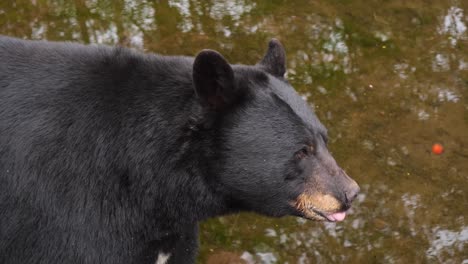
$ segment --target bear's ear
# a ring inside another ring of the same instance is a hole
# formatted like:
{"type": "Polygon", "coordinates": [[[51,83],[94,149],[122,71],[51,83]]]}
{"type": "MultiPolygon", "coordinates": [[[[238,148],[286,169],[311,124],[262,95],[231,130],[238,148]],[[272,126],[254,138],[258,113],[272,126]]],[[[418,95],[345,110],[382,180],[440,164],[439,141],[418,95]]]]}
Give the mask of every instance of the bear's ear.
{"type": "Polygon", "coordinates": [[[212,110],[220,110],[233,102],[235,95],[234,74],[232,68],[222,55],[213,50],[202,50],[196,57],[193,66],[193,81],[196,94],[202,105],[212,110]]]}
{"type": "Polygon", "coordinates": [[[277,77],[284,77],[286,69],[286,57],[284,48],[280,42],[276,39],[272,39],[269,43],[268,51],[261,61],[257,64],[266,71],[271,74],[277,77]]]}

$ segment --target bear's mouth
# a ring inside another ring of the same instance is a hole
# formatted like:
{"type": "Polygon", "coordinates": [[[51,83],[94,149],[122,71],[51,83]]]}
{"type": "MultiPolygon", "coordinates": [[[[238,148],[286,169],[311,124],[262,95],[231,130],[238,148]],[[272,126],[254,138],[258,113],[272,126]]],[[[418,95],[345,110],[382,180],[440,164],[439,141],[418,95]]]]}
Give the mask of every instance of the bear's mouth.
{"type": "Polygon", "coordinates": [[[308,210],[302,211],[302,215],[301,216],[307,219],[311,220],[320,221],[337,222],[342,221],[345,219],[346,215],[346,211],[330,212],[325,212],[318,210],[314,208],[308,208],[308,210]]]}
{"type": "Polygon", "coordinates": [[[293,207],[298,211],[300,216],[309,220],[322,221],[334,222],[343,221],[346,216],[346,212],[349,207],[344,207],[334,196],[326,194],[325,195],[317,194],[310,195],[305,193],[303,193],[292,203],[293,207]]]}

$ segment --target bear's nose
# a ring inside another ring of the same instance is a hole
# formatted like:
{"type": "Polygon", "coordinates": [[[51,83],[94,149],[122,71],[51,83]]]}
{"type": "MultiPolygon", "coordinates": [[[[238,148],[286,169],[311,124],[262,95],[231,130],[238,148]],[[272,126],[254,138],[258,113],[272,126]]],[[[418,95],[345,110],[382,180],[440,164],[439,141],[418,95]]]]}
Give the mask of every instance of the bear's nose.
{"type": "Polygon", "coordinates": [[[353,180],[352,182],[345,192],[345,196],[346,202],[347,204],[351,204],[353,201],[357,196],[360,190],[360,188],[357,183],[353,180]]]}

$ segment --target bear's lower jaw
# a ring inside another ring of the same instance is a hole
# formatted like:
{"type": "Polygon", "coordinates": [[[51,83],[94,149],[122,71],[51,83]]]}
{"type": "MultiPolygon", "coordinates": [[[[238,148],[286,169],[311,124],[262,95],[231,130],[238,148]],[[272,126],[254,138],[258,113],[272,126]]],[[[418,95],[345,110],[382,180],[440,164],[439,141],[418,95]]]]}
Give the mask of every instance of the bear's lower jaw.
{"type": "Polygon", "coordinates": [[[321,212],[312,208],[310,208],[304,212],[304,217],[307,219],[317,221],[329,221],[329,220],[324,213],[321,212]]]}
{"type": "Polygon", "coordinates": [[[302,217],[309,220],[318,221],[327,221],[328,219],[322,214],[312,209],[310,211],[302,212],[301,217],[302,217]]]}
{"type": "Polygon", "coordinates": [[[308,210],[302,211],[301,212],[300,216],[306,219],[316,221],[320,221],[337,222],[342,221],[345,219],[346,213],[347,212],[343,211],[332,213],[328,213],[322,212],[313,208],[309,208],[308,210]]]}
{"type": "Polygon", "coordinates": [[[290,203],[299,213],[299,215],[305,218],[310,220],[335,222],[344,220],[346,213],[340,201],[333,196],[329,194],[311,194],[303,193],[298,196],[296,200],[290,203]]]}
{"type": "Polygon", "coordinates": [[[322,222],[326,221],[327,222],[339,222],[344,220],[346,216],[346,211],[341,211],[332,213],[324,212],[317,210],[314,208],[310,208],[306,210],[302,210],[296,215],[305,219],[315,221],[322,222]]]}

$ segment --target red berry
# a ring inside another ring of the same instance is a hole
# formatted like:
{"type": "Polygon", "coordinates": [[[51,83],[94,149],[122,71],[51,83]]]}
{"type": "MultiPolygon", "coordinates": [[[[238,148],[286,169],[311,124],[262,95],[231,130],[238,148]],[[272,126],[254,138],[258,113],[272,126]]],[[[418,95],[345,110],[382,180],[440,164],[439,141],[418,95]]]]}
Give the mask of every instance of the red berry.
{"type": "Polygon", "coordinates": [[[444,149],[442,145],[437,143],[432,146],[432,151],[434,154],[439,155],[443,153],[444,149]]]}

